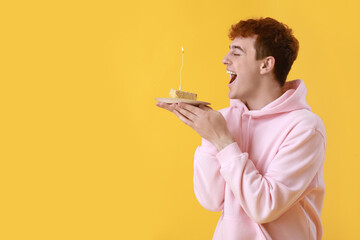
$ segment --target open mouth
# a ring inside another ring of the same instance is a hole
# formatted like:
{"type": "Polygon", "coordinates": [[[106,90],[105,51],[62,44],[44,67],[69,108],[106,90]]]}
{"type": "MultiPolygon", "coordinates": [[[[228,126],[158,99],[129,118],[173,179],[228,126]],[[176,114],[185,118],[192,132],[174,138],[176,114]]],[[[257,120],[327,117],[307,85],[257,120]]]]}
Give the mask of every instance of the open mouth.
{"type": "Polygon", "coordinates": [[[235,80],[237,76],[237,74],[231,71],[227,71],[227,73],[228,73],[230,77],[230,81],[229,84],[230,84],[235,81],[235,80]]]}

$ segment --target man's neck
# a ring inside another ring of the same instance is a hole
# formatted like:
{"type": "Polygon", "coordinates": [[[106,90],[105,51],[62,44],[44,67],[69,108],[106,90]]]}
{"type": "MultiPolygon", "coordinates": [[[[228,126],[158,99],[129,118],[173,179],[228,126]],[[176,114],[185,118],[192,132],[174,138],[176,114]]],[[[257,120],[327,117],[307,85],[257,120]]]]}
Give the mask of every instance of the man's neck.
{"type": "Polygon", "coordinates": [[[278,98],[283,94],[282,88],[281,87],[276,80],[272,80],[274,81],[266,81],[264,85],[263,83],[262,86],[259,86],[259,90],[257,91],[257,95],[245,102],[245,103],[249,110],[259,110],[261,109],[278,98]]]}

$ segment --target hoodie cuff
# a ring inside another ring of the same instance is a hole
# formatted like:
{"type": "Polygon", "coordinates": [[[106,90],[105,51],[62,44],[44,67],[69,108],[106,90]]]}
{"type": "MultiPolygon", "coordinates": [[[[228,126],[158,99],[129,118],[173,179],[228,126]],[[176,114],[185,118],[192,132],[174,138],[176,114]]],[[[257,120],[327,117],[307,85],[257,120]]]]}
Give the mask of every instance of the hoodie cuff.
{"type": "Polygon", "coordinates": [[[245,155],[246,155],[247,158],[247,153],[243,153],[236,142],[230,144],[224,148],[219,152],[218,152],[216,156],[220,163],[221,167],[224,167],[229,165],[236,159],[240,156],[241,157],[245,155]]]}

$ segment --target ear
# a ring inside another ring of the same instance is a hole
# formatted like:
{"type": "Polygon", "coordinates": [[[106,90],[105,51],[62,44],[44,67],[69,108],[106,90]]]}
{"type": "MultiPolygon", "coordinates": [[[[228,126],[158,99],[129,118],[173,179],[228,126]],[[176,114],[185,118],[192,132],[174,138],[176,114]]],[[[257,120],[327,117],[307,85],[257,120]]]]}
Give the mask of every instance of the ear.
{"type": "Polygon", "coordinates": [[[272,71],[275,65],[275,58],[273,56],[269,56],[263,59],[261,64],[260,65],[260,74],[264,74],[268,73],[272,71]]]}

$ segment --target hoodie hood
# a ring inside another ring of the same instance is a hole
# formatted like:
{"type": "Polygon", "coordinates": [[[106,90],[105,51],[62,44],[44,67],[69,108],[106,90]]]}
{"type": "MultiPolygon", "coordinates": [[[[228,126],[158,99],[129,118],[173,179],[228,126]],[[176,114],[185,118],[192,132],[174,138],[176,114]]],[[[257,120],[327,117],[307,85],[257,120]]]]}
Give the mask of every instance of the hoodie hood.
{"type": "Polygon", "coordinates": [[[303,109],[311,110],[310,106],[307,104],[306,99],[307,90],[304,83],[302,79],[299,79],[287,82],[282,86],[283,94],[278,98],[268,104],[259,110],[249,110],[245,104],[241,100],[237,99],[230,99],[230,107],[239,107],[244,108],[244,113],[251,116],[255,118],[271,115],[275,114],[284,113],[296,110],[303,109]]]}

